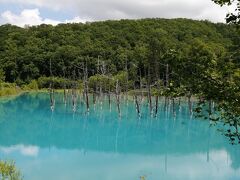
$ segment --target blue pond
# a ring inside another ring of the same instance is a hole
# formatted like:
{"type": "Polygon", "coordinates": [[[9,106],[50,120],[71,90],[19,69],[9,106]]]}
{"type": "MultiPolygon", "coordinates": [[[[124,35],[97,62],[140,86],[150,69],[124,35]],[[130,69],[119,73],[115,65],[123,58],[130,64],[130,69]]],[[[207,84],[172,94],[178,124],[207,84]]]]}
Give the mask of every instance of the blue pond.
{"type": "Polygon", "coordinates": [[[90,111],[86,113],[86,107],[80,96],[77,100],[76,112],[73,111],[70,95],[67,104],[63,103],[63,95],[58,93],[55,97],[55,106],[53,112],[50,107],[49,97],[48,93],[30,93],[14,98],[0,99],[0,159],[9,160],[14,160],[26,180],[135,180],[144,179],[148,180],[165,179],[240,179],[240,145],[230,145],[227,138],[217,131],[217,127],[209,127],[209,121],[195,119],[190,115],[187,104],[183,102],[179,105],[175,104],[175,110],[169,105],[164,108],[164,99],[160,100],[158,113],[157,117],[150,117],[146,103],[141,108],[142,113],[141,118],[137,115],[134,102],[130,100],[121,102],[121,117],[119,117],[116,104],[112,103],[110,108],[107,97],[100,100],[94,105],[90,97],[90,111]]]}

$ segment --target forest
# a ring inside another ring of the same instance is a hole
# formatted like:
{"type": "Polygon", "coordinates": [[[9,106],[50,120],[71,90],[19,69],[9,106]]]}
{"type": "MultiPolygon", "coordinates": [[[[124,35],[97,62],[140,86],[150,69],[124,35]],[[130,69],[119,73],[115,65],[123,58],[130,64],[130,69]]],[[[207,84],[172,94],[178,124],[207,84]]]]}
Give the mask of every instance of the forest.
{"type": "Polygon", "coordinates": [[[61,24],[57,26],[45,25],[21,28],[7,24],[0,26],[0,69],[5,75],[5,81],[10,82],[15,82],[19,85],[26,83],[43,76],[47,77],[52,76],[73,79],[74,71],[76,76],[83,72],[78,72],[80,64],[87,63],[89,76],[95,75],[100,73],[100,67],[104,66],[105,74],[109,74],[114,75],[121,71],[129,70],[129,80],[136,80],[134,75],[141,72],[143,77],[147,77],[149,69],[152,82],[156,79],[166,80],[165,66],[169,64],[169,80],[178,81],[174,75],[186,77],[190,75],[185,73],[201,72],[201,64],[205,66],[204,69],[213,67],[215,72],[223,72],[224,68],[220,66],[230,62],[233,70],[237,66],[236,61],[233,56],[231,61],[226,62],[227,56],[236,49],[239,41],[239,37],[236,30],[233,26],[222,24],[214,24],[207,21],[197,21],[185,19],[144,19],[142,20],[126,20],[116,21],[94,22],[83,24],[61,24]],[[52,67],[50,73],[50,62],[52,67]]]}
{"type": "Polygon", "coordinates": [[[124,20],[115,21],[111,20],[99,22],[88,22],[84,24],[60,24],[56,26],[46,25],[35,26],[22,28],[8,24],[0,26],[0,81],[14,83],[19,87],[29,84],[41,88],[67,89],[84,87],[89,93],[94,92],[99,94],[107,92],[119,94],[123,92],[127,93],[132,89],[137,100],[139,90],[148,97],[151,110],[153,103],[151,97],[155,97],[156,101],[161,95],[172,99],[183,96],[199,98],[199,106],[195,111],[200,113],[203,109],[202,107],[208,105],[208,115],[213,122],[223,120],[227,124],[234,127],[223,133],[233,141],[240,138],[238,131],[240,109],[239,105],[240,97],[240,68],[239,64],[240,52],[239,44],[240,40],[239,30],[235,24],[212,23],[208,21],[199,21],[187,19],[156,19],[124,20]],[[220,111],[221,117],[216,117],[214,111],[220,111]],[[218,104],[213,108],[212,103],[218,104]]]}

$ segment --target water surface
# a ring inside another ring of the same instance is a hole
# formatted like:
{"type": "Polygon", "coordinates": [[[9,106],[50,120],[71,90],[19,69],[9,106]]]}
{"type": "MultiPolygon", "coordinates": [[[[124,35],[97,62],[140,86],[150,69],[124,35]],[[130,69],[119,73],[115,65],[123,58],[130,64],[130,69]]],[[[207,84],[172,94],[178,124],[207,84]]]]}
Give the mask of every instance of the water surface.
{"type": "Polygon", "coordinates": [[[118,114],[116,104],[109,105],[106,97],[94,106],[90,98],[90,112],[86,112],[86,107],[82,99],[78,96],[76,111],[74,113],[70,96],[66,106],[63,102],[63,94],[56,95],[54,111],[49,107],[49,95],[45,93],[36,93],[34,94],[26,94],[10,99],[0,99],[0,159],[14,160],[24,176],[24,180],[41,180],[45,179],[54,180],[78,180],[82,179],[95,180],[137,180],[144,176],[146,180],[165,179],[240,179],[240,147],[230,145],[227,139],[218,132],[215,127],[209,128],[209,121],[195,119],[190,115],[187,104],[175,105],[175,112],[170,104],[165,110],[164,101],[160,101],[157,118],[149,115],[147,105],[143,105],[141,109],[142,113],[141,118],[137,115],[133,101],[121,101],[121,118],[118,114]]]}

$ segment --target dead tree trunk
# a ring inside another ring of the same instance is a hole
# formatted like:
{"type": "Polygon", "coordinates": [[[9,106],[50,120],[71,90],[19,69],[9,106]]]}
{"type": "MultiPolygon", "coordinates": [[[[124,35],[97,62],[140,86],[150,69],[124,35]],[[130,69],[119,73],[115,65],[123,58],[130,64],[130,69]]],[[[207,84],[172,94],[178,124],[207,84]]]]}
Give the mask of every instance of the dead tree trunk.
{"type": "Polygon", "coordinates": [[[117,79],[116,86],[116,97],[117,105],[119,116],[121,116],[120,105],[120,96],[119,87],[119,83],[117,79]]]}
{"type": "Polygon", "coordinates": [[[54,105],[54,90],[51,88],[49,89],[50,93],[50,106],[53,107],[54,105]]]}
{"type": "Polygon", "coordinates": [[[140,108],[138,100],[138,97],[136,91],[135,84],[134,87],[134,96],[136,107],[137,112],[140,117],[140,108]]]}
{"type": "Polygon", "coordinates": [[[95,106],[96,102],[96,92],[94,87],[93,92],[93,103],[95,106]]]}
{"type": "Polygon", "coordinates": [[[176,115],[175,102],[175,98],[172,98],[172,103],[173,113],[174,117],[176,115]]]}
{"type": "Polygon", "coordinates": [[[188,100],[189,112],[191,116],[192,114],[192,106],[191,97],[191,93],[189,92],[187,96],[188,100]]]}
{"type": "Polygon", "coordinates": [[[139,72],[140,74],[140,75],[139,79],[140,77],[139,81],[140,79],[140,83],[141,95],[141,102],[143,99],[143,91],[142,78],[141,68],[140,68],[139,72]]]}
{"type": "Polygon", "coordinates": [[[86,103],[87,111],[89,111],[89,104],[88,89],[89,89],[88,86],[88,71],[87,64],[86,62],[86,66],[84,70],[84,90],[86,103]]]}
{"type": "Polygon", "coordinates": [[[126,99],[128,102],[128,78],[129,80],[128,73],[128,62],[126,57],[126,71],[127,75],[126,80],[126,99]]]}
{"type": "Polygon", "coordinates": [[[52,62],[50,58],[50,65],[49,63],[50,68],[50,72],[51,80],[49,87],[50,95],[50,104],[52,111],[54,107],[54,96],[53,83],[52,76],[53,78],[52,71],[52,62]]]}
{"type": "Polygon", "coordinates": [[[170,87],[169,86],[169,64],[167,64],[166,67],[166,88],[170,87]]]}
{"type": "Polygon", "coordinates": [[[157,94],[156,96],[155,103],[155,116],[157,116],[158,110],[158,102],[159,98],[157,94]]]}
{"type": "Polygon", "coordinates": [[[181,104],[181,97],[179,97],[178,100],[178,106],[182,105],[181,104]]]}
{"type": "Polygon", "coordinates": [[[150,113],[152,113],[152,103],[151,92],[151,88],[149,83],[148,86],[148,93],[149,105],[150,113]]]}
{"type": "MultiPolygon", "coordinates": [[[[66,87],[66,71],[65,73],[66,68],[64,64],[63,66],[62,68],[63,72],[64,83],[63,87],[64,85],[64,94],[63,101],[66,106],[67,100],[66,87]]],[[[65,63],[63,62],[62,60],[63,64],[65,63]]]]}
{"type": "Polygon", "coordinates": [[[140,107],[138,101],[138,97],[135,92],[135,102],[138,115],[140,115],[140,107]]]}
{"type": "Polygon", "coordinates": [[[111,107],[111,90],[110,79],[108,78],[109,87],[108,88],[108,97],[109,107],[111,107]]]}
{"type": "Polygon", "coordinates": [[[76,111],[77,101],[77,93],[75,88],[73,88],[72,91],[72,101],[73,111],[75,112],[76,111]]]}
{"type": "MultiPolygon", "coordinates": [[[[165,88],[167,89],[169,86],[169,64],[166,64],[166,70],[165,74],[166,72],[165,77],[165,88]]],[[[164,104],[165,111],[167,106],[168,106],[169,102],[169,97],[165,97],[165,106],[164,104]]]]}
{"type": "Polygon", "coordinates": [[[109,107],[111,107],[111,95],[109,91],[108,93],[108,97],[109,107]]]}
{"type": "Polygon", "coordinates": [[[85,96],[86,100],[87,111],[89,111],[89,103],[88,90],[88,84],[86,80],[85,82],[85,88],[86,86],[85,94],[86,98],[85,96]]]}
{"type": "Polygon", "coordinates": [[[66,89],[66,85],[64,83],[64,104],[68,103],[67,102],[67,98],[66,89]]]}
{"type": "Polygon", "coordinates": [[[99,85],[100,83],[99,89],[99,93],[100,101],[102,104],[102,82],[100,80],[99,85]]]}
{"type": "Polygon", "coordinates": [[[212,112],[212,101],[210,99],[208,103],[209,103],[209,111],[208,109],[209,113],[208,111],[209,114],[209,118],[211,116],[212,112]]]}
{"type": "Polygon", "coordinates": [[[152,113],[152,105],[151,92],[151,87],[150,82],[151,84],[150,79],[150,66],[148,69],[148,97],[149,105],[150,113],[152,113]]]}
{"type": "MultiPolygon", "coordinates": [[[[155,116],[157,116],[158,110],[158,106],[159,96],[158,91],[155,98],[155,116]]],[[[159,82],[158,80],[157,85],[158,90],[160,90],[160,80],[159,82]]],[[[158,78],[158,73],[157,76],[158,78]]]]}

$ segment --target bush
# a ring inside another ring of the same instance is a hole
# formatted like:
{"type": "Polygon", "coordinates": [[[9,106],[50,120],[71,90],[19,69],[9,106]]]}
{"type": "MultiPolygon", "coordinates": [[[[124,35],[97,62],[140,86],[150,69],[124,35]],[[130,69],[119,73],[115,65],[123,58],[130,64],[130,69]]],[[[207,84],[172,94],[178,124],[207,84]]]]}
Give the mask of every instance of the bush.
{"type": "Polygon", "coordinates": [[[128,86],[128,89],[133,89],[134,85],[134,82],[127,79],[128,78],[127,76],[127,72],[123,71],[121,71],[117,73],[113,78],[115,82],[114,85],[118,79],[118,81],[122,91],[126,91],[128,86]]]}
{"type": "Polygon", "coordinates": [[[15,95],[19,93],[21,91],[15,88],[4,88],[0,90],[0,96],[4,96],[15,95]]]}
{"type": "Polygon", "coordinates": [[[15,83],[0,83],[0,96],[5,96],[14,95],[18,94],[21,90],[21,89],[17,87],[15,83]]]}
{"type": "Polygon", "coordinates": [[[53,87],[53,88],[58,89],[63,89],[65,85],[66,88],[71,88],[75,85],[77,84],[77,87],[75,88],[79,88],[79,86],[80,82],[78,81],[73,81],[68,79],[56,77],[40,77],[37,81],[38,87],[41,88],[49,88],[51,83],[52,83],[53,87]]]}
{"type": "Polygon", "coordinates": [[[26,90],[38,90],[38,84],[36,80],[32,80],[28,85],[23,86],[23,89],[26,90]]]}
{"type": "Polygon", "coordinates": [[[0,179],[13,180],[22,180],[22,177],[20,171],[16,168],[14,163],[12,162],[10,162],[0,161],[0,179]]]}
{"type": "Polygon", "coordinates": [[[90,77],[88,80],[90,91],[94,91],[101,86],[103,91],[106,90],[108,90],[110,86],[110,89],[113,89],[114,88],[114,84],[112,79],[111,79],[106,76],[97,74],[95,75],[90,77]]]}
{"type": "Polygon", "coordinates": [[[110,91],[115,91],[116,85],[117,80],[122,91],[126,91],[128,85],[128,90],[133,88],[134,84],[134,82],[130,80],[128,82],[127,79],[127,73],[123,71],[120,71],[119,73],[114,76],[109,76],[109,77],[105,75],[95,74],[97,75],[92,76],[88,79],[89,85],[90,90],[95,90],[101,86],[103,91],[105,90],[108,91],[110,87],[110,91]]]}
{"type": "Polygon", "coordinates": [[[15,84],[21,87],[25,85],[27,83],[25,82],[19,78],[18,77],[15,81],[15,84]]]}

